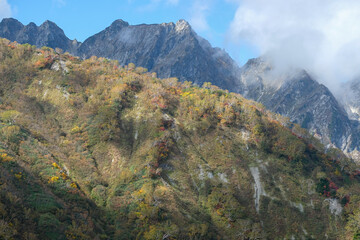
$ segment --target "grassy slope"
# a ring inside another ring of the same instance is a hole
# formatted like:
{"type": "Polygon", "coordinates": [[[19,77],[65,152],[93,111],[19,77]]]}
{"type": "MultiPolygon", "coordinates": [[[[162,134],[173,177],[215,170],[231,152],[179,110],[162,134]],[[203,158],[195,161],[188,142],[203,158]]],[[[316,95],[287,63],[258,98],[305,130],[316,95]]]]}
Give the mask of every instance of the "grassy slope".
{"type": "Polygon", "coordinates": [[[1,150],[4,154],[0,165],[1,175],[0,235],[6,233],[16,238],[83,239],[135,239],[246,239],[267,238],[272,239],[295,238],[322,239],[326,235],[330,238],[352,238],[356,233],[358,198],[358,173],[353,165],[338,152],[325,155],[321,146],[297,126],[292,126],[286,119],[268,112],[260,105],[210,85],[200,88],[171,79],[160,80],[143,69],[130,65],[124,68],[119,67],[117,62],[95,57],[82,61],[69,55],[60,55],[49,49],[38,50],[28,45],[18,45],[2,40],[0,44],[0,88],[1,150]],[[346,206],[337,216],[329,210],[330,199],[337,199],[339,205],[346,206]],[[254,201],[256,181],[262,190],[257,210],[254,201]],[[49,229],[45,222],[52,223],[49,229]],[[282,125],[292,127],[292,131],[282,125]]]}

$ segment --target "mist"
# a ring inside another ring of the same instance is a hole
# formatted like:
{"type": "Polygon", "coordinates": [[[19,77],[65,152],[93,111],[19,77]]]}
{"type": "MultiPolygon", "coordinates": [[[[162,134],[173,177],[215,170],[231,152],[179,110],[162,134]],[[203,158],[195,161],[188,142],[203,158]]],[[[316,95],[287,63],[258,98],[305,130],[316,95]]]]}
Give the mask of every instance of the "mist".
{"type": "Polygon", "coordinates": [[[282,71],[291,68],[302,68],[306,70],[335,93],[341,84],[360,76],[360,0],[343,0],[339,1],[329,0],[313,0],[309,1],[299,0],[241,0],[229,30],[229,35],[232,41],[236,42],[245,41],[249,43],[259,51],[261,55],[270,58],[275,69],[282,71]]]}
{"type": "Polygon", "coordinates": [[[3,18],[11,17],[12,13],[11,11],[11,7],[8,3],[7,0],[0,0],[0,21],[3,18]]]}

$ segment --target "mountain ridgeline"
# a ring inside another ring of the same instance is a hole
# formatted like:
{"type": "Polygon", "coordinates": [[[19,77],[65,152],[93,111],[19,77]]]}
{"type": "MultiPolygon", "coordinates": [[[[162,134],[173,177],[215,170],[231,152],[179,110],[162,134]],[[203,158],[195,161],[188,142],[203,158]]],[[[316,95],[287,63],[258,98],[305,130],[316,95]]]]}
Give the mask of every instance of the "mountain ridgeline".
{"type": "Polygon", "coordinates": [[[0,38],[0,238],[7,239],[292,239],[353,239],[359,236],[360,174],[356,166],[339,151],[331,148],[326,155],[324,146],[299,126],[290,122],[286,118],[268,111],[262,105],[207,83],[201,87],[172,78],[158,79],[156,75],[132,64],[120,66],[118,61],[94,57],[85,60],[45,47],[38,49],[28,44],[21,45],[0,38]]]}
{"type": "Polygon", "coordinates": [[[71,53],[75,53],[77,48],[78,48],[79,44],[76,40],[72,41],[66,37],[63,30],[54,23],[50,21],[46,21],[40,26],[36,26],[33,22],[25,26],[21,23],[15,19],[10,18],[6,18],[1,21],[0,26],[0,36],[7,39],[21,43],[28,43],[35,46],[40,47],[46,46],[54,48],[60,48],[71,53]]]}
{"type": "Polygon", "coordinates": [[[105,57],[111,59],[118,60],[121,65],[126,65],[130,63],[134,63],[138,66],[142,66],[152,72],[156,72],[160,78],[177,77],[182,81],[191,81],[201,86],[205,82],[211,82],[223,88],[229,89],[236,84],[236,63],[230,58],[226,52],[218,48],[212,48],[210,44],[204,39],[197,35],[186,21],[181,20],[176,23],[144,25],[146,24],[132,26],[121,20],[116,20],[106,29],[88,38],[82,43],[78,43],[76,40],[72,41],[66,37],[63,31],[54,22],[48,21],[37,27],[33,22],[25,26],[18,21],[10,18],[11,19],[4,19],[0,24],[0,37],[21,43],[28,43],[40,47],[45,46],[53,48],[60,48],[70,53],[84,58],[88,58],[92,56],[105,57]]]}
{"type": "Polygon", "coordinates": [[[204,39],[197,35],[186,21],[181,20],[176,23],[130,25],[122,20],[116,20],[106,29],[88,38],[82,43],[68,39],[60,28],[54,23],[47,21],[38,27],[33,22],[25,26],[18,21],[11,19],[4,19],[0,24],[0,36],[21,43],[28,43],[39,47],[46,46],[54,48],[60,48],[72,54],[85,58],[95,56],[118,60],[120,65],[124,66],[130,63],[146,68],[151,72],[156,72],[159,78],[176,77],[181,81],[190,81],[200,86],[206,81],[230,91],[240,93],[246,97],[260,102],[269,109],[288,117],[294,122],[308,129],[328,147],[337,147],[356,160],[360,160],[359,148],[360,144],[359,119],[353,117],[359,113],[356,100],[349,103],[349,99],[341,99],[340,103],[327,88],[319,83],[303,70],[298,70],[282,73],[277,76],[273,74],[271,63],[261,58],[249,60],[247,64],[241,68],[221,49],[214,48],[204,39]]]}

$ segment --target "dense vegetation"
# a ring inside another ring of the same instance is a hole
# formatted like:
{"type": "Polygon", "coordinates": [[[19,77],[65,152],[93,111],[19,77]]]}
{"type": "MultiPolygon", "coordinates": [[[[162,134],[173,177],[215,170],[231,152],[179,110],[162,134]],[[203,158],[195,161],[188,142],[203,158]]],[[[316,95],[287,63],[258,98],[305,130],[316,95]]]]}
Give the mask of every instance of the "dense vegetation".
{"type": "Polygon", "coordinates": [[[354,164],[333,148],[326,155],[324,147],[297,125],[290,124],[288,120],[265,110],[263,106],[208,84],[198,87],[188,82],[181,83],[174,79],[159,79],[153,74],[131,64],[121,68],[116,61],[93,57],[84,61],[48,48],[37,49],[29,45],[20,45],[1,39],[0,47],[0,239],[265,239],[301,238],[306,239],[360,239],[360,205],[360,173],[354,164]]]}

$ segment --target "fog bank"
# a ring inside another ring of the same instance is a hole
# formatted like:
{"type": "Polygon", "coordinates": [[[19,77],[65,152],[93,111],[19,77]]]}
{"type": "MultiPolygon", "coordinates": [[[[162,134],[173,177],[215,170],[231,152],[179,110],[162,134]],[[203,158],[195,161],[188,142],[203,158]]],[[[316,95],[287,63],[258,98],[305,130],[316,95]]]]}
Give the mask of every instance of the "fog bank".
{"type": "Polygon", "coordinates": [[[335,92],[340,83],[348,81],[360,75],[360,1],[354,0],[343,0],[339,1],[329,0],[313,0],[309,1],[299,0],[241,0],[231,25],[229,32],[232,41],[248,41],[258,49],[262,55],[266,55],[273,61],[275,68],[281,71],[292,67],[305,69],[315,76],[319,82],[323,83],[335,92]]]}

